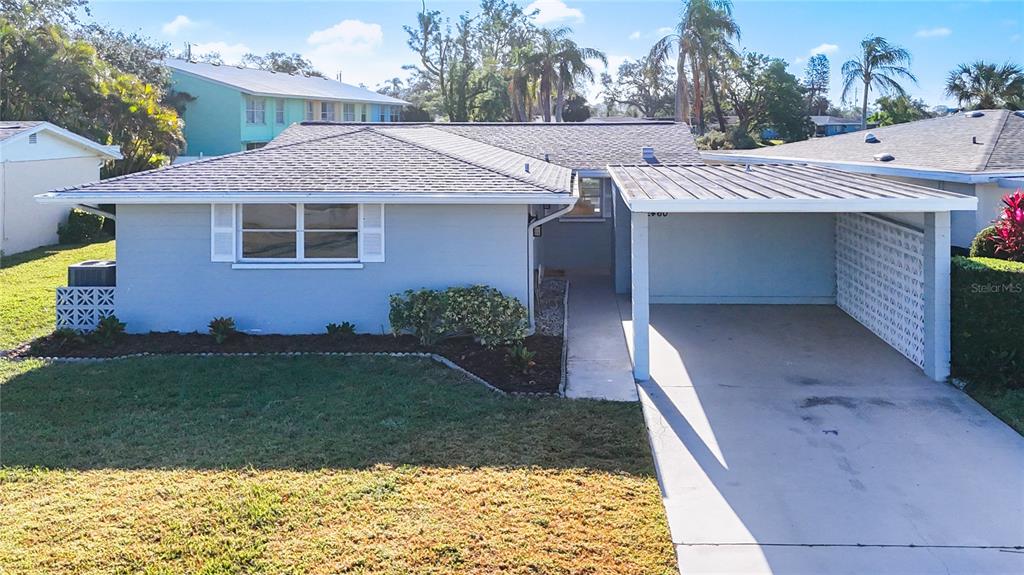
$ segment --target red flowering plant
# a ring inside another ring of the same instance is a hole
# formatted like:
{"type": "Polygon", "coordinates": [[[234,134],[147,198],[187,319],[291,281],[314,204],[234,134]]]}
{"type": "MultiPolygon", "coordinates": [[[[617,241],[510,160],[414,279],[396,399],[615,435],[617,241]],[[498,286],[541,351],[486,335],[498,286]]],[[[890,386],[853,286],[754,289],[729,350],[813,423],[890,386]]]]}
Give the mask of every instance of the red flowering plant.
{"type": "Polygon", "coordinates": [[[1001,214],[994,224],[995,232],[991,239],[995,247],[995,256],[1012,261],[1024,261],[1024,194],[1019,188],[1015,193],[1006,195],[1002,200],[1005,206],[1001,214]]]}

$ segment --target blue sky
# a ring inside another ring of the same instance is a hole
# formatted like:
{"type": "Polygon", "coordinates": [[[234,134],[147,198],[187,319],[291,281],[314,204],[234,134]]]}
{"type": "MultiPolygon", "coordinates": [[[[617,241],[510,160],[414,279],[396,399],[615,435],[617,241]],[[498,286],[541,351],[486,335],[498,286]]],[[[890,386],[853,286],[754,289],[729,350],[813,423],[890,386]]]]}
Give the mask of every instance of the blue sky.
{"type": "MultiPolygon", "coordinates": [[[[914,96],[923,98],[929,105],[954,104],[941,92],[945,76],[957,63],[981,59],[999,62],[1012,61],[1024,66],[1024,1],[931,2],[734,0],[734,15],[742,30],[741,47],[787,60],[791,72],[801,76],[805,59],[815,52],[825,53],[833,64],[832,99],[837,103],[841,88],[839,67],[855,54],[859,41],[868,34],[880,35],[908,49],[914,57],[912,69],[921,83],[908,87],[914,96]]],[[[329,76],[341,71],[343,81],[375,87],[389,78],[407,76],[400,66],[415,63],[415,54],[407,48],[403,25],[414,24],[420,1],[334,2],[192,1],[91,0],[93,19],[127,30],[135,30],[179,48],[189,41],[200,51],[216,50],[230,63],[247,51],[262,53],[273,50],[302,53],[329,76]]],[[[613,70],[623,59],[640,57],[678,19],[680,1],[617,2],[613,1],[537,0],[540,25],[571,25],[580,44],[602,50],[608,55],[613,70]]],[[[427,1],[428,7],[453,15],[476,8],[476,2],[427,1]]]]}

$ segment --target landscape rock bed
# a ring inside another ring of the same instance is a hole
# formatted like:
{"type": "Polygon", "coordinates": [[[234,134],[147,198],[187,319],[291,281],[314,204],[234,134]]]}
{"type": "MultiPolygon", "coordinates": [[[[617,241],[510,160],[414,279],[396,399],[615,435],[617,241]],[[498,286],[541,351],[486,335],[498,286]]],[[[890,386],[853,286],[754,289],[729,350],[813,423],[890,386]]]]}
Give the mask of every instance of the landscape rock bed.
{"type": "Polygon", "coordinates": [[[466,337],[446,339],[433,346],[422,346],[413,336],[358,335],[343,339],[326,335],[260,335],[237,334],[218,345],[212,336],[198,333],[148,333],[123,335],[111,346],[92,341],[65,343],[51,335],[38,339],[14,352],[11,357],[82,358],[109,358],[142,354],[204,354],[343,353],[432,353],[441,356],[499,389],[508,393],[558,394],[562,370],[562,337],[537,335],[526,338],[525,345],[536,354],[533,367],[525,374],[520,373],[508,364],[506,347],[488,349],[466,337]]]}
{"type": "Polygon", "coordinates": [[[565,298],[567,286],[567,280],[560,278],[548,278],[541,282],[537,290],[537,308],[535,314],[536,330],[539,335],[563,336],[565,313],[565,298]]]}

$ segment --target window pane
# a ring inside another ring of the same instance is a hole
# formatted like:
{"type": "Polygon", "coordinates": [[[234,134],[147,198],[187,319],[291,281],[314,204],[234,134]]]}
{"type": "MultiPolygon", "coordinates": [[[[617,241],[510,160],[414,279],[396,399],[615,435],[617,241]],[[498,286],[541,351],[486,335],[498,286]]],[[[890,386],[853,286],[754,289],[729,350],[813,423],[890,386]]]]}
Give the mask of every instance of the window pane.
{"type": "Polygon", "coordinates": [[[243,258],[280,258],[293,259],[297,257],[296,242],[296,232],[244,232],[242,240],[242,252],[243,258]]]}
{"type": "Polygon", "coordinates": [[[304,228],[308,230],[318,229],[323,230],[358,229],[358,206],[354,204],[304,204],[304,228]]]}
{"type": "Polygon", "coordinates": [[[603,192],[603,180],[599,178],[580,178],[580,198],[573,209],[568,216],[581,217],[601,217],[601,200],[603,192]]]}
{"type": "Polygon", "coordinates": [[[358,257],[358,247],[357,232],[317,232],[305,232],[304,237],[304,252],[307,259],[327,258],[334,259],[354,259],[358,257]]]}
{"type": "Polygon", "coordinates": [[[292,204],[248,204],[243,206],[243,229],[275,229],[292,230],[296,229],[296,206],[292,204]]]}

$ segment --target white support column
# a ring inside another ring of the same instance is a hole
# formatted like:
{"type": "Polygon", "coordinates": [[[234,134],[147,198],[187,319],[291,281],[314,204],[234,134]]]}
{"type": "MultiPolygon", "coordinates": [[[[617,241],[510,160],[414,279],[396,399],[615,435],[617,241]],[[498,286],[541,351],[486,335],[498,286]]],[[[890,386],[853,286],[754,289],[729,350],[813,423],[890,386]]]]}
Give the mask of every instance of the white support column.
{"type": "Polygon", "coordinates": [[[649,337],[649,291],[648,214],[643,212],[631,212],[631,264],[633,348],[634,378],[638,381],[645,381],[650,378],[649,337]]]}
{"type": "Polygon", "coordinates": [[[924,372],[935,381],[945,381],[950,373],[950,282],[951,266],[950,243],[950,212],[930,212],[925,214],[924,247],[924,372]]]}

